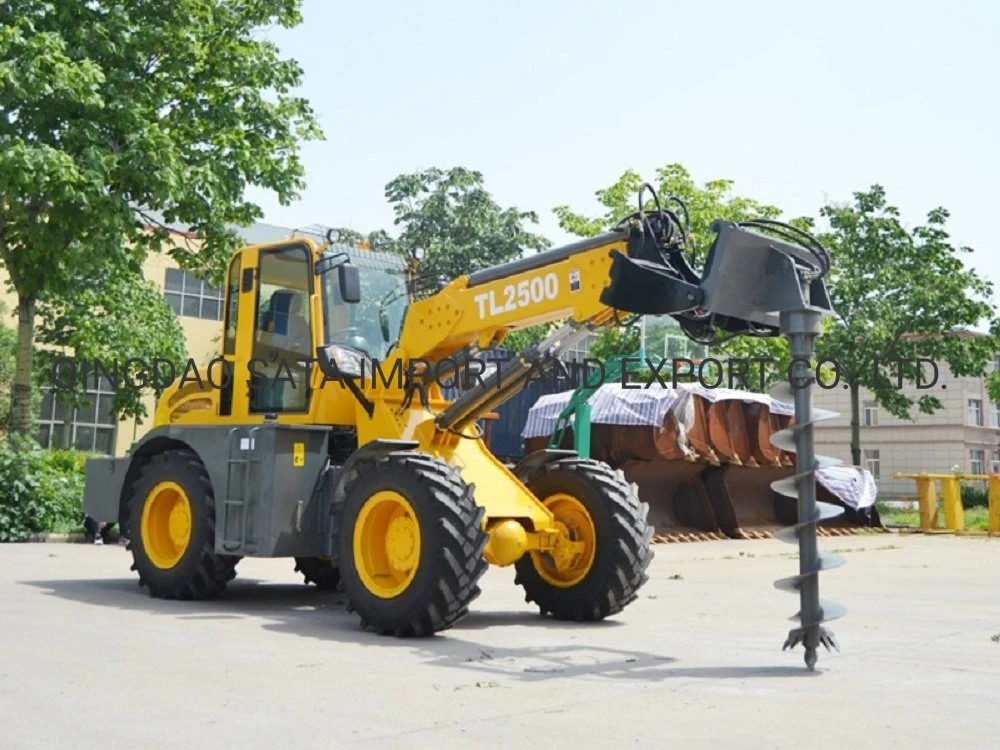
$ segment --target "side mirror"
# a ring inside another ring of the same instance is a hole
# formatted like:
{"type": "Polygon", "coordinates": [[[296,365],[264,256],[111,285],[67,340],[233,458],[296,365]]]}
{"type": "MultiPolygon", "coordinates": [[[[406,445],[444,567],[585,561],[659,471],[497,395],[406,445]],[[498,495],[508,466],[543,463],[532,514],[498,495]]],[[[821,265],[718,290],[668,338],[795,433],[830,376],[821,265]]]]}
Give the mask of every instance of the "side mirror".
{"type": "Polygon", "coordinates": [[[360,273],[358,267],[348,264],[343,264],[338,267],[338,275],[340,296],[345,303],[351,304],[360,302],[361,298],[360,273]]]}

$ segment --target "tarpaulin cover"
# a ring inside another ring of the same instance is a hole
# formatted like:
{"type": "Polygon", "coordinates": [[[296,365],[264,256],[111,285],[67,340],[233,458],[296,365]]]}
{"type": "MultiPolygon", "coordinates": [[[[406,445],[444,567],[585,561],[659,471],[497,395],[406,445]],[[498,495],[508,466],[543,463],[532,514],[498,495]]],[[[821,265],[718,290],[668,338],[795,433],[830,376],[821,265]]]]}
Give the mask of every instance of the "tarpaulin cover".
{"type": "MultiPolygon", "coordinates": [[[[686,430],[693,424],[692,398],[699,397],[711,403],[726,400],[763,403],[773,414],[794,415],[794,406],[763,394],[731,389],[711,389],[695,384],[679,384],[675,387],[622,388],[620,383],[606,383],[596,390],[589,400],[592,424],[631,426],[650,426],[663,428],[667,414],[671,414],[677,426],[679,443],[686,444],[686,430]]],[[[878,489],[871,473],[859,467],[847,466],[835,466],[818,471],[818,481],[847,505],[857,510],[863,510],[874,505],[878,489]]],[[[520,437],[527,439],[550,435],[555,427],[559,415],[570,401],[573,391],[541,396],[530,409],[520,437]]]]}

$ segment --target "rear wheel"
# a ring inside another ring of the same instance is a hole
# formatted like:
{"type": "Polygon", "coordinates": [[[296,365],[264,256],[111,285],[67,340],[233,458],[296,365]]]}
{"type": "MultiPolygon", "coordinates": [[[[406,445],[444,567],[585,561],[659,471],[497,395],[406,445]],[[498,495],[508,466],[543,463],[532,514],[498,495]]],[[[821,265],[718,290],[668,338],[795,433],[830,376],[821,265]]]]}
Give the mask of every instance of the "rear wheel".
{"type": "Polygon", "coordinates": [[[621,471],[614,471],[606,464],[594,460],[569,458],[547,464],[526,486],[553,513],[564,540],[551,552],[531,552],[516,563],[516,582],[525,588],[526,601],[536,603],[542,612],[562,620],[595,621],[617,613],[637,598],[637,590],[648,580],[647,569],[653,557],[651,542],[654,528],[647,523],[648,505],[639,501],[636,485],[627,483],[621,471]]]}
{"type": "Polygon", "coordinates": [[[144,465],[131,489],[128,512],[133,568],[140,576],[140,584],[147,587],[151,596],[169,599],[203,599],[218,593],[235,577],[235,567],[240,558],[215,553],[215,505],[210,480],[197,455],[188,449],[166,451],[153,457],[144,465]]]}
{"type": "Polygon", "coordinates": [[[450,627],[468,613],[468,606],[480,593],[477,582],[488,566],[482,555],[488,538],[481,527],[484,511],[475,505],[472,488],[462,480],[457,470],[435,457],[423,453],[395,452],[363,462],[347,490],[339,521],[339,567],[350,608],[359,614],[363,625],[380,633],[401,636],[426,636],[450,627]]]}
{"type": "Polygon", "coordinates": [[[315,584],[318,589],[328,591],[335,591],[340,583],[339,566],[328,557],[296,557],[295,562],[295,571],[302,573],[306,584],[315,584]]]}

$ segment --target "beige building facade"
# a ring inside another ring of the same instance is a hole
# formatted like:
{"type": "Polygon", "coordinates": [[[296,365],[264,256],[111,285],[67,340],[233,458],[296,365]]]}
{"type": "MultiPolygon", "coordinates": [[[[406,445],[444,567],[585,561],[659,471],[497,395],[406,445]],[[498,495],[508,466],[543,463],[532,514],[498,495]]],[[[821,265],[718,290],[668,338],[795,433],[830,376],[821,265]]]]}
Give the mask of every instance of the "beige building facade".
{"type": "MultiPolygon", "coordinates": [[[[944,407],[931,415],[923,414],[914,406],[911,412],[915,422],[893,417],[876,403],[872,392],[862,390],[860,400],[862,465],[874,475],[881,497],[911,497],[916,493],[913,479],[894,479],[894,473],[949,473],[956,467],[962,472],[975,474],[1000,473],[1000,405],[990,401],[984,378],[954,377],[945,365],[939,365],[938,382],[930,389],[904,388],[904,392],[913,399],[933,393],[944,407]]],[[[850,397],[848,391],[838,387],[830,390],[815,389],[814,403],[818,407],[840,412],[839,418],[816,423],[816,449],[819,454],[834,456],[850,464],[850,397]]]]}

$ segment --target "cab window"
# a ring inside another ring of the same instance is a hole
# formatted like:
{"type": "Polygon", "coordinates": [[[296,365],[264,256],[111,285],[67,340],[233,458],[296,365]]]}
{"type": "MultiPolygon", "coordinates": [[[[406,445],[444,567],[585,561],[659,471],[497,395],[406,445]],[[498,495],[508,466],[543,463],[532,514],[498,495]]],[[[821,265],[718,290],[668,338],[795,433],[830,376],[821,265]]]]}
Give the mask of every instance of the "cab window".
{"type": "Polygon", "coordinates": [[[258,296],[251,368],[251,412],[302,412],[307,410],[309,401],[308,364],[302,361],[313,357],[310,312],[311,271],[309,251],[303,244],[261,251],[259,266],[258,296]]]}

